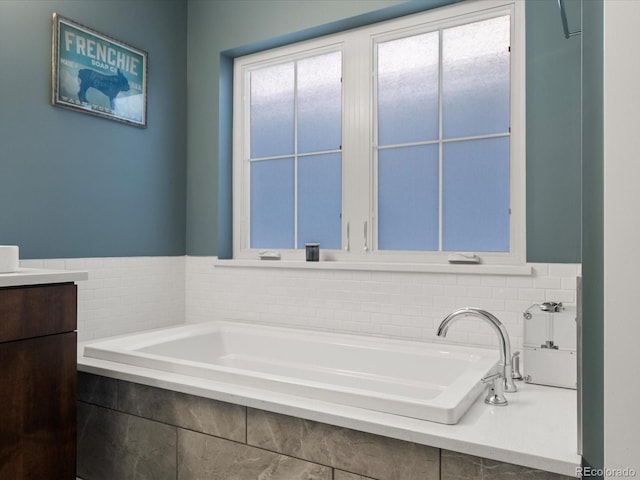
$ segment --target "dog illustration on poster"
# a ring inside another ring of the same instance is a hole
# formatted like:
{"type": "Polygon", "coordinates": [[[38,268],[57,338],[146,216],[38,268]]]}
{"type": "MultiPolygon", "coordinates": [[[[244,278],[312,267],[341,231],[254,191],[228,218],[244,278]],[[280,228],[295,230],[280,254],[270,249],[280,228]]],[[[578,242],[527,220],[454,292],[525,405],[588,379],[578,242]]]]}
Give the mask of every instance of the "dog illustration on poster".
{"type": "Polygon", "coordinates": [[[78,73],[78,78],[80,82],[80,88],[78,94],[78,99],[84,103],[88,103],[86,96],[88,88],[94,88],[108,97],[111,109],[115,109],[114,99],[121,91],[125,92],[130,90],[128,81],[119,68],[116,75],[106,75],[90,69],[81,69],[78,73]]]}

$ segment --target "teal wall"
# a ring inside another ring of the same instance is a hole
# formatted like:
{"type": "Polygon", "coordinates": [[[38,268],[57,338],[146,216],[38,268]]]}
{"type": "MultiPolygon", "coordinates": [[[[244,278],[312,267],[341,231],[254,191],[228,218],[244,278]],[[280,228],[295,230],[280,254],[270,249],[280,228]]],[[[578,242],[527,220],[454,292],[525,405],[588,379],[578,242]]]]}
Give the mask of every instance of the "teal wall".
{"type": "MultiPolygon", "coordinates": [[[[231,235],[231,211],[228,119],[231,87],[225,73],[231,67],[232,57],[311,35],[349,27],[367,20],[372,11],[387,7],[377,15],[407,13],[451,2],[428,0],[407,2],[385,1],[344,2],[340,1],[301,2],[249,0],[234,3],[223,0],[189,0],[189,104],[187,218],[187,254],[229,256],[231,235]],[[333,21],[327,29],[317,28],[333,21]],[[219,81],[222,72],[222,91],[219,81]]],[[[568,40],[564,38],[556,0],[535,0],[526,3],[527,60],[527,260],[534,262],[580,262],[580,189],[580,37],[568,40]]],[[[580,28],[579,2],[567,0],[572,30],[580,28]]]]}
{"type": "MultiPolygon", "coordinates": [[[[230,188],[225,161],[229,146],[219,140],[219,131],[228,136],[227,123],[219,124],[220,113],[228,112],[230,97],[220,90],[220,72],[231,65],[231,56],[277,43],[381,19],[390,12],[405,13],[442,4],[449,0],[385,0],[292,2],[285,0],[162,0],[1,0],[0,7],[0,61],[4,67],[0,80],[0,244],[20,244],[22,258],[151,255],[215,255],[230,247],[230,188]],[[148,129],[142,129],[50,106],[50,15],[54,11],[149,52],[148,129]]],[[[565,40],[555,0],[527,1],[527,240],[528,260],[540,262],[580,262],[580,154],[579,37],[565,40]]]]}
{"type": "Polygon", "coordinates": [[[186,189],[186,94],[187,0],[1,0],[0,5],[0,135],[0,244],[18,244],[22,258],[42,258],[150,255],[185,255],[186,189]],[[52,11],[149,52],[148,111],[148,129],[143,129],[51,106],[50,102],[51,64],[51,17],[52,11]]]}
{"type": "Polygon", "coordinates": [[[584,460],[587,465],[597,469],[604,468],[604,250],[604,125],[603,121],[604,105],[604,60],[603,41],[604,29],[603,0],[584,1],[583,22],[584,26],[583,41],[583,167],[582,182],[583,186],[582,265],[583,287],[582,305],[583,315],[583,374],[584,460]]]}
{"type": "MultiPolygon", "coordinates": [[[[564,262],[579,263],[581,259],[581,81],[581,39],[580,35],[565,39],[557,0],[535,0],[526,2],[527,84],[526,122],[527,164],[526,172],[527,184],[527,260],[531,262],[564,262]]],[[[572,33],[581,29],[580,0],[565,0],[569,29],[572,33]]]]}

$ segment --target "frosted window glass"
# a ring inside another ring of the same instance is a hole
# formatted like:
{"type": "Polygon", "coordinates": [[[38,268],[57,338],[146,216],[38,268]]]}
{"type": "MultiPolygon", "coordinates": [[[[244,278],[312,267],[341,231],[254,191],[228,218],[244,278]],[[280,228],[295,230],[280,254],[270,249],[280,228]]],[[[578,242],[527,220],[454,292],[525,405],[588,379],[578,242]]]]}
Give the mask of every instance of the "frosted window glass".
{"type": "Polygon", "coordinates": [[[341,240],[341,155],[336,153],[322,155],[302,157],[298,159],[298,248],[304,248],[305,243],[320,243],[321,249],[339,249],[341,240]]]}
{"type": "Polygon", "coordinates": [[[432,140],[438,138],[438,60],[439,52],[437,31],[378,44],[378,65],[377,69],[378,91],[378,145],[387,145],[432,140]]]}
{"type": "Polygon", "coordinates": [[[509,132],[510,56],[508,49],[510,44],[510,16],[504,16],[488,20],[455,27],[443,30],[443,130],[444,138],[450,138],[509,132]]]}
{"type": "Polygon", "coordinates": [[[251,158],[257,158],[293,154],[294,134],[294,63],[289,63],[260,69],[251,72],[250,77],[251,87],[250,114],[251,158]]]}
{"type": "Polygon", "coordinates": [[[509,139],[505,137],[480,140],[448,143],[443,146],[443,249],[449,251],[487,251],[504,252],[509,251],[509,139]]]}
{"type": "Polygon", "coordinates": [[[321,55],[299,61],[297,66],[298,118],[298,152],[305,153],[339,149],[341,144],[341,78],[342,56],[340,51],[321,55]]]}
{"type": "Polygon", "coordinates": [[[383,150],[378,153],[378,245],[381,250],[438,250],[438,146],[432,145],[383,150]]]}
{"type": "Polygon", "coordinates": [[[250,207],[251,211],[250,230],[250,248],[294,248],[294,161],[291,157],[286,159],[255,161],[251,163],[250,192],[250,207]]]}

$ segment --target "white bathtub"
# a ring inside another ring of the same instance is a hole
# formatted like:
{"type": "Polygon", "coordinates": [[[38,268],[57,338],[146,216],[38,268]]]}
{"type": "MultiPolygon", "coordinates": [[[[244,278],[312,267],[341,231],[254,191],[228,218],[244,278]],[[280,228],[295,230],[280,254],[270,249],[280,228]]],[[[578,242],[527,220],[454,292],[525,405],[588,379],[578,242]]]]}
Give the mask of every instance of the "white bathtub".
{"type": "Polygon", "coordinates": [[[494,369],[498,359],[498,351],[434,343],[312,331],[233,322],[212,322],[163,329],[104,340],[85,346],[84,356],[132,365],[284,393],[447,424],[455,424],[486,387],[479,380],[494,369]]]}

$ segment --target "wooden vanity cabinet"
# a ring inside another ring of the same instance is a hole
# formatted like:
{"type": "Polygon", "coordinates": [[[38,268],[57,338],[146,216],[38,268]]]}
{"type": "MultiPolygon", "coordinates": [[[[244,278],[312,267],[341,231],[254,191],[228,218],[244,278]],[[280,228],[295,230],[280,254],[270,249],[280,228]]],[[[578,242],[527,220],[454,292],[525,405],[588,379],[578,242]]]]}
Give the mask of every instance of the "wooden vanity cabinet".
{"type": "Polygon", "coordinates": [[[76,285],[72,283],[0,288],[0,479],[57,480],[75,479],[76,457],[76,422],[77,342],[76,334],[77,314],[77,296],[76,285]]]}

